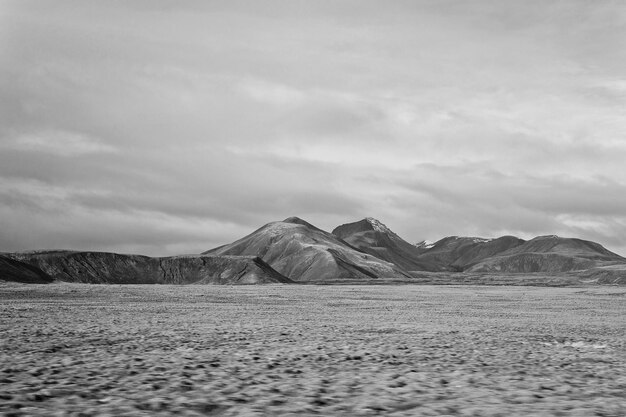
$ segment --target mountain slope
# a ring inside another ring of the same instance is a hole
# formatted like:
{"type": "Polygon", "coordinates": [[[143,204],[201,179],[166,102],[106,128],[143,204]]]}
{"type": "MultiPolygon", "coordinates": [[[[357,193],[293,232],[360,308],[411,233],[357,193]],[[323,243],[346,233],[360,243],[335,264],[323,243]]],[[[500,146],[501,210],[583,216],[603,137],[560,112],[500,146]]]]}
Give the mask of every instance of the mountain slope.
{"type": "Polygon", "coordinates": [[[359,251],[344,241],[296,217],[291,217],[281,221],[269,223],[247,236],[232,243],[204,252],[204,254],[219,255],[237,255],[258,256],[280,273],[296,281],[303,282],[342,278],[388,278],[411,277],[407,272],[390,263],[359,251]]]}
{"type": "Polygon", "coordinates": [[[511,236],[505,236],[495,239],[488,239],[473,237],[469,237],[449,236],[429,245],[424,245],[418,248],[421,260],[433,263],[450,270],[460,271],[482,260],[516,247],[524,243],[524,240],[511,236]]]}
{"type": "Polygon", "coordinates": [[[194,256],[182,256],[159,258],[159,267],[163,273],[163,279],[170,283],[184,283],[191,282],[195,284],[255,284],[278,283],[293,283],[293,281],[279,273],[272,268],[259,257],[231,256],[194,256]]]}
{"type": "Polygon", "coordinates": [[[207,284],[287,283],[292,281],[275,271],[259,258],[251,257],[209,256],[196,255],[155,258],[137,255],[125,255],[100,252],[49,251],[9,254],[12,258],[40,269],[53,278],[61,281],[72,282],[108,284],[188,284],[192,283],[207,284]]]}
{"type": "Polygon", "coordinates": [[[551,235],[537,237],[522,244],[477,263],[467,269],[471,272],[548,272],[552,273],[582,270],[619,263],[625,263],[626,259],[608,250],[597,243],[573,238],[564,238],[551,235]]]}
{"type": "Polygon", "coordinates": [[[420,259],[420,250],[415,246],[405,241],[379,221],[373,218],[369,217],[359,221],[338,226],[331,233],[361,251],[394,264],[403,269],[410,271],[438,271],[443,269],[435,263],[420,259]]]}
{"type": "Polygon", "coordinates": [[[626,263],[616,263],[614,264],[602,265],[582,271],[576,271],[575,275],[579,278],[583,279],[586,283],[606,284],[617,285],[626,285],[626,263]]]}
{"type": "Polygon", "coordinates": [[[10,258],[5,256],[0,256],[0,280],[27,283],[50,283],[54,279],[38,268],[33,266],[10,258]]]}

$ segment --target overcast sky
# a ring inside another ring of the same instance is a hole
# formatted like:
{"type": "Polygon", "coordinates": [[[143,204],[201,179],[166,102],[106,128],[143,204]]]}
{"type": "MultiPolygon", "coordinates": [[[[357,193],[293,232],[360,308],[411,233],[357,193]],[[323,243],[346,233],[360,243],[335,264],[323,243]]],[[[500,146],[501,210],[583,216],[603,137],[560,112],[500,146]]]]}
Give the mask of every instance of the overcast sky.
{"type": "Polygon", "coordinates": [[[200,252],[235,240],[266,223],[296,215],[326,230],[372,215],[410,242],[456,235],[491,237],[510,234],[525,238],[546,234],[592,239],[626,256],[626,0],[557,0],[257,1],[0,1],[0,251],[55,248],[114,251],[160,255],[200,252]]]}

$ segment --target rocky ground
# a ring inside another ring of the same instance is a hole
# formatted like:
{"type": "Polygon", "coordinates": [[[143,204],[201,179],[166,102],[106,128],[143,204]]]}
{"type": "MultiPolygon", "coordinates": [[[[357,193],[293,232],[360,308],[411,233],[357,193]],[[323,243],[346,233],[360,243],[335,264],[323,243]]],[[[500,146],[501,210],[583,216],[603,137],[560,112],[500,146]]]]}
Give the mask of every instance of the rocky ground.
{"type": "Polygon", "coordinates": [[[32,415],[183,415],[251,415],[538,416],[626,416],[626,289],[617,287],[556,288],[455,286],[308,286],[280,285],[237,287],[207,286],[135,286],[64,284],[38,285],[0,284],[0,414],[7,416],[32,415]]]}

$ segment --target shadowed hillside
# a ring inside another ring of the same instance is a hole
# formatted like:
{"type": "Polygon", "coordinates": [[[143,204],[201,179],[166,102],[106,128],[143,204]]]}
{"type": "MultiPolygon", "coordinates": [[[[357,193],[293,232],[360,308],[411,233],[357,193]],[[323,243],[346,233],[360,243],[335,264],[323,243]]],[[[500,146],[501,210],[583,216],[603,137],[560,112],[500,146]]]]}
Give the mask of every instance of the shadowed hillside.
{"type": "Polygon", "coordinates": [[[271,283],[287,283],[292,281],[277,272],[259,258],[253,257],[219,256],[207,256],[197,255],[154,258],[136,255],[124,255],[112,253],[98,252],[46,251],[10,254],[13,258],[37,267],[53,278],[61,281],[74,282],[108,284],[244,284],[271,283]]]}
{"type": "Polygon", "coordinates": [[[420,258],[421,252],[417,247],[404,240],[379,221],[373,218],[369,217],[360,221],[342,225],[334,229],[332,233],[347,242],[361,251],[367,253],[394,264],[401,268],[411,271],[440,271],[445,269],[441,266],[434,262],[420,258]]]}
{"type": "Polygon", "coordinates": [[[26,283],[50,283],[54,279],[40,269],[36,267],[10,258],[5,256],[0,256],[0,280],[5,281],[10,281],[26,283]]]}

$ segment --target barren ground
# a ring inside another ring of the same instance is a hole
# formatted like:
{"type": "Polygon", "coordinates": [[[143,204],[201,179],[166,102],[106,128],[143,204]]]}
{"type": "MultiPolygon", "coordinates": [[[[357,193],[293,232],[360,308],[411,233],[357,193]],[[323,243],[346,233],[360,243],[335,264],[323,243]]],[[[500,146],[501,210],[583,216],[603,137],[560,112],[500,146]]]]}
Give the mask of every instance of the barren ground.
{"type": "Polygon", "coordinates": [[[237,287],[211,286],[121,286],[62,284],[39,285],[0,284],[0,413],[7,415],[339,415],[585,416],[626,416],[626,288],[615,287],[552,288],[457,286],[308,286],[280,285],[237,287]]]}

